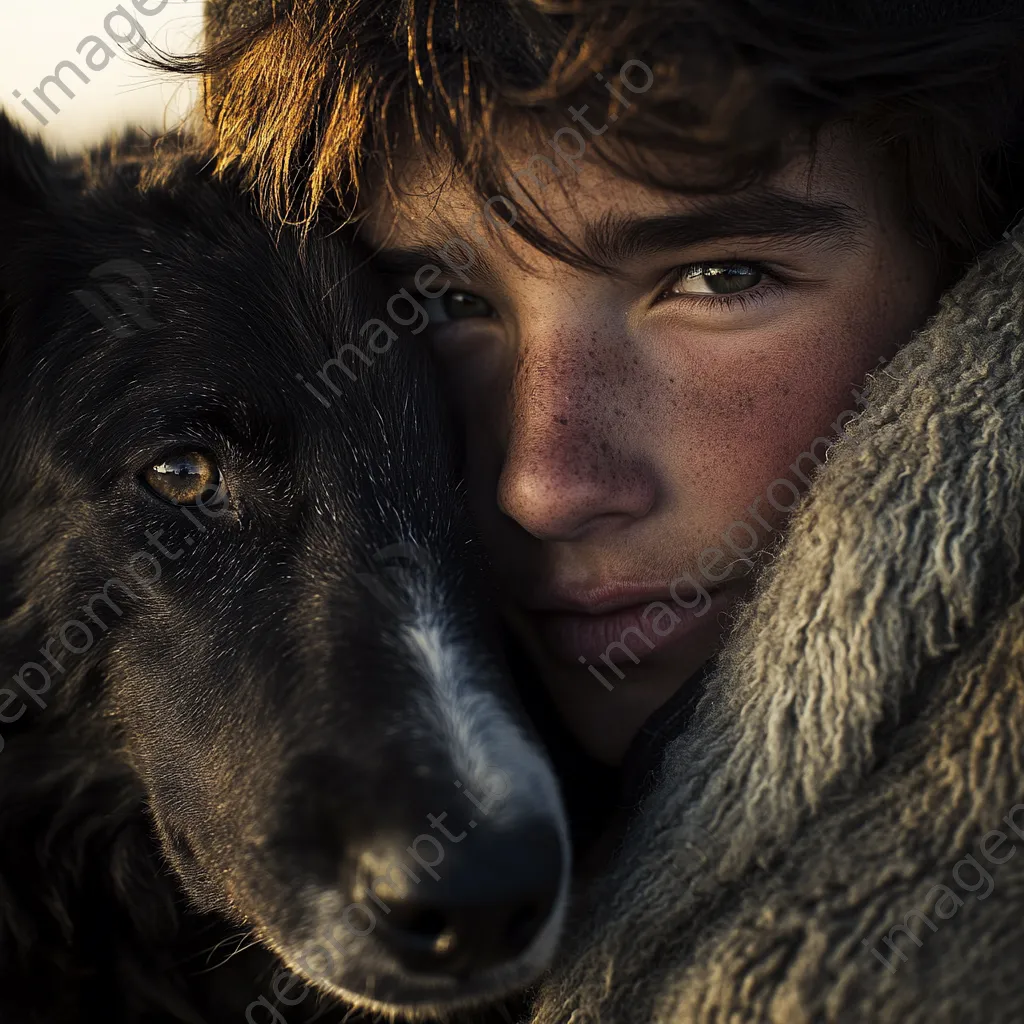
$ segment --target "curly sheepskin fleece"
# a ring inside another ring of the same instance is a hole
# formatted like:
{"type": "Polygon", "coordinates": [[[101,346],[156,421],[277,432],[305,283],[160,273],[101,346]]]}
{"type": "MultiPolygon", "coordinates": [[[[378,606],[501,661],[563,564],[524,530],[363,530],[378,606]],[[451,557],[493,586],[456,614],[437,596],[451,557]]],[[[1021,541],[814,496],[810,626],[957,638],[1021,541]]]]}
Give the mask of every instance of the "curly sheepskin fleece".
{"type": "Polygon", "coordinates": [[[791,524],[786,544],[742,614],[691,727],[668,748],[657,787],[646,801],[606,879],[589,892],[557,968],[539,995],[533,1024],[691,1024],[717,1022],[920,1024],[1024,1021],[1024,585],[1021,562],[1024,503],[1024,231],[986,255],[945,297],[932,320],[869,385],[867,407],[833,448],[791,524]]]}

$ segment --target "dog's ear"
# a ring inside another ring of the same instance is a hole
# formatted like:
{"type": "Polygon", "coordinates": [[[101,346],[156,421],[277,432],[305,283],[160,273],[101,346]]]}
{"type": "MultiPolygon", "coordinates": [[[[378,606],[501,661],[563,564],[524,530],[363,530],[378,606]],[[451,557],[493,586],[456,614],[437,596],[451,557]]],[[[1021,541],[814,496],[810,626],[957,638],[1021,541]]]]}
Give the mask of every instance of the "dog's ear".
{"type": "Polygon", "coordinates": [[[55,195],[57,178],[55,164],[39,141],[31,138],[0,110],[0,357],[4,351],[12,298],[12,272],[19,259],[18,253],[26,243],[30,243],[30,219],[46,209],[55,195]]]}
{"type": "Polygon", "coordinates": [[[0,207],[6,215],[16,214],[18,210],[36,209],[45,206],[55,187],[55,174],[54,163],[39,140],[31,138],[0,109],[0,207]]]}

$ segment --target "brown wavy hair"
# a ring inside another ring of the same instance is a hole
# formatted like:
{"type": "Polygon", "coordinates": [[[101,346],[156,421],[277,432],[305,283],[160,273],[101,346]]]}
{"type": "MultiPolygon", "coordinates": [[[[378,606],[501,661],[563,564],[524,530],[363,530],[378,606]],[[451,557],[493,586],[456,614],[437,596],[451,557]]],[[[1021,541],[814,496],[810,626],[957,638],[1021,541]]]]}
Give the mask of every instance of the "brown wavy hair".
{"type": "MultiPolygon", "coordinates": [[[[589,107],[588,119],[613,118],[615,144],[601,147],[600,156],[636,180],[690,192],[725,191],[753,183],[814,142],[824,124],[846,119],[889,158],[916,234],[932,248],[963,260],[991,242],[1024,201],[1024,132],[1021,127],[1024,74],[1024,12],[1021,5],[975,0],[933,0],[925,12],[909,0],[471,0],[210,0],[206,48],[187,58],[163,59],[163,67],[204,75],[204,108],[219,171],[240,173],[271,218],[309,224],[324,216],[345,221],[358,216],[360,191],[369,182],[399,191],[400,155],[414,152],[466,177],[483,197],[505,194],[510,169],[497,141],[517,132],[547,133],[570,123],[568,107],[589,107]],[[653,72],[653,85],[627,107],[604,87],[627,61],[641,61],[653,72]]],[[[525,216],[514,227],[544,249],[561,249],[525,216]]]]}

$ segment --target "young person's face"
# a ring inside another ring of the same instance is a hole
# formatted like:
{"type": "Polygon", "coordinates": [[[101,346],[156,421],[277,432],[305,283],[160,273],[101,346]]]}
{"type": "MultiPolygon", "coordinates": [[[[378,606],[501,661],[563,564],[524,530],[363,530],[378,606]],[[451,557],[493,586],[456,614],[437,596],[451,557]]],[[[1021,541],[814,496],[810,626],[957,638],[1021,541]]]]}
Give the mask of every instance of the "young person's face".
{"type": "MultiPolygon", "coordinates": [[[[749,590],[758,551],[773,542],[829,439],[859,410],[857,387],[923,322],[936,298],[937,273],[931,256],[912,240],[882,169],[846,129],[825,134],[813,162],[799,159],[763,185],[731,195],[692,197],[647,188],[585,157],[578,175],[560,161],[564,189],[536,162],[542,188],[530,190],[553,225],[615,273],[577,269],[535,250],[502,225],[487,232],[479,198],[458,184],[440,187],[426,162],[404,167],[409,196],[399,204],[380,200],[363,229],[386,267],[407,268],[402,284],[438,298],[419,298],[432,323],[423,333],[438,355],[466,424],[468,481],[475,514],[507,595],[509,622],[531,651],[565,721],[593,755],[616,762],[644,721],[715,653],[728,626],[729,610],[749,590]]],[[[536,149],[510,157],[513,169],[526,168],[536,149]]]]}

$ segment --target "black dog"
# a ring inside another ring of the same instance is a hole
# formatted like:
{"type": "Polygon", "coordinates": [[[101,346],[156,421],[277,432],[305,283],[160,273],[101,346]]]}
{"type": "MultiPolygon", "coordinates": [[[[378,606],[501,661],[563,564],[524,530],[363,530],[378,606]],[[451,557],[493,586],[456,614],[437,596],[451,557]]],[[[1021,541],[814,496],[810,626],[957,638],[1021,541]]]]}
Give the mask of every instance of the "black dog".
{"type": "Polygon", "coordinates": [[[452,442],[426,357],[386,317],[374,319],[371,287],[341,243],[275,236],[259,224],[236,189],[204,178],[201,161],[174,156],[160,166],[113,151],[76,166],[56,163],[0,118],[0,721],[0,1022],[296,1022],[336,1001],[414,1016],[488,1000],[529,983],[546,964],[555,945],[565,905],[569,857],[564,818],[552,771],[526,731],[484,613],[489,598],[459,492],[452,442]],[[160,181],[140,189],[140,173],[160,181]]]}

